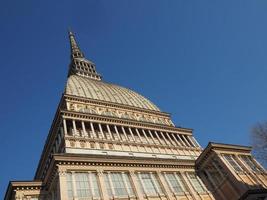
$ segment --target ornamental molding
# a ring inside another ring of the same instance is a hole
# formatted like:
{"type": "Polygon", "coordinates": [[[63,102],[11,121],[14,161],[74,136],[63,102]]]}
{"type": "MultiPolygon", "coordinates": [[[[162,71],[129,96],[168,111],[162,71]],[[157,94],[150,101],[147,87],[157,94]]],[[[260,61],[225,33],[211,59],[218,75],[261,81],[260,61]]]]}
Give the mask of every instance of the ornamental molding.
{"type": "Polygon", "coordinates": [[[193,147],[177,146],[171,145],[173,146],[167,145],[156,144],[146,143],[139,143],[128,141],[130,140],[124,141],[111,140],[103,139],[82,137],[80,138],[76,136],[71,136],[67,135],[69,136],[65,136],[65,141],[69,141],[71,147],[76,147],[81,146],[79,147],[91,149],[88,144],[88,142],[91,143],[91,142],[96,143],[104,143],[120,145],[127,145],[143,147],[151,147],[172,149],[183,150],[190,150],[199,152],[203,152],[202,151],[200,147],[193,147]],[[79,144],[78,146],[76,142],[80,143],[79,144]]]}
{"type": "Polygon", "coordinates": [[[104,156],[88,155],[70,155],[54,154],[49,169],[44,173],[45,177],[43,178],[43,182],[46,186],[48,188],[56,178],[60,175],[65,175],[69,168],[74,168],[79,167],[75,170],[81,171],[90,169],[91,170],[103,170],[103,167],[109,170],[115,170],[119,167],[126,169],[129,171],[133,171],[134,169],[140,171],[147,169],[155,171],[160,169],[165,170],[195,170],[195,164],[193,160],[185,160],[175,161],[167,159],[157,159],[157,160],[149,158],[144,159],[142,158],[138,158],[132,159],[131,157],[109,156],[109,158],[104,156]]]}
{"type": "Polygon", "coordinates": [[[192,129],[181,128],[179,127],[175,127],[167,125],[162,125],[145,122],[138,122],[133,120],[125,119],[120,119],[112,117],[103,116],[92,114],[81,113],[74,111],[61,110],[62,116],[65,119],[73,119],[85,121],[100,123],[104,123],[114,125],[122,125],[120,126],[126,125],[130,127],[139,128],[144,128],[152,130],[156,130],[166,132],[166,131],[185,135],[192,135],[192,129]]]}
{"type": "Polygon", "coordinates": [[[153,110],[145,109],[140,108],[126,105],[115,103],[108,102],[101,100],[96,100],[83,97],[79,97],[71,95],[64,94],[66,101],[70,101],[78,103],[85,103],[97,105],[114,108],[118,108],[122,109],[131,110],[138,111],[136,112],[148,113],[165,116],[165,117],[169,117],[170,115],[169,113],[158,111],[153,110]]]}
{"type": "Polygon", "coordinates": [[[129,110],[118,108],[114,108],[110,107],[87,104],[72,102],[67,102],[67,110],[69,111],[73,111],[81,113],[85,113],[99,115],[110,117],[112,117],[126,119],[138,121],[151,123],[160,124],[171,126],[174,126],[173,122],[171,121],[170,117],[163,116],[158,114],[153,114],[139,111],[139,112],[133,110],[129,110]]]}

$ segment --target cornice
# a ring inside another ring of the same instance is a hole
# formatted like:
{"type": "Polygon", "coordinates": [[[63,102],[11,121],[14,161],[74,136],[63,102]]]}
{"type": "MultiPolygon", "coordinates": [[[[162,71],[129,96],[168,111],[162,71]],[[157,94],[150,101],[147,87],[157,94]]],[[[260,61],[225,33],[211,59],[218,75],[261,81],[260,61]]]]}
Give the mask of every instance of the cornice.
{"type": "Polygon", "coordinates": [[[58,174],[59,166],[66,166],[64,165],[73,166],[92,166],[96,168],[101,166],[102,167],[128,167],[126,168],[140,167],[141,169],[146,168],[159,168],[164,169],[168,168],[173,169],[195,169],[195,164],[194,160],[175,160],[171,159],[153,158],[145,158],[118,156],[111,156],[95,155],[73,154],[69,154],[64,153],[60,154],[53,154],[53,157],[51,163],[44,179],[44,183],[48,188],[49,185],[58,174]]]}
{"type": "Polygon", "coordinates": [[[70,95],[64,93],[64,97],[67,99],[77,101],[77,102],[90,103],[94,104],[99,105],[107,106],[115,108],[120,108],[125,109],[138,111],[140,112],[153,114],[160,115],[167,117],[170,117],[170,114],[166,112],[150,110],[126,105],[122,104],[107,102],[107,101],[91,99],[83,97],[78,96],[70,95]]]}
{"type": "Polygon", "coordinates": [[[4,200],[8,200],[11,199],[11,196],[14,190],[18,191],[21,190],[42,190],[44,189],[44,185],[42,181],[35,180],[33,181],[10,181],[7,189],[5,195],[4,200]]]}

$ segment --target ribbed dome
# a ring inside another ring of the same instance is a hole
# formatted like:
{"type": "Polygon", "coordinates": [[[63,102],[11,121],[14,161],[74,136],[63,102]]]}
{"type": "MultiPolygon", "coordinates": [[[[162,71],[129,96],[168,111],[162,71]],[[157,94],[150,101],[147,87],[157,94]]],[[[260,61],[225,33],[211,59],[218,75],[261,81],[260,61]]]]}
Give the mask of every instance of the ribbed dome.
{"type": "Polygon", "coordinates": [[[65,94],[72,95],[92,99],[121,104],[149,110],[160,111],[158,107],[141,95],[129,89],[112,84],[101,81],[96,80],[83,77],[76,75],[72,75],[68,77],[67,84],[65,90],[65,94]]]}

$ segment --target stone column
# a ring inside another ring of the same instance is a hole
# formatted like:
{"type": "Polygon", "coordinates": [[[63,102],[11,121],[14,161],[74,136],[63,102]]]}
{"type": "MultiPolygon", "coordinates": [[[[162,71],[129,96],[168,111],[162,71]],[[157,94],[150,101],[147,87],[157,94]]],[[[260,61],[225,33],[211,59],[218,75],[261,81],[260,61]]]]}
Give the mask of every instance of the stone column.
{"type": "Polygon", "coordinates": [[[178,146],[182,146],[175,136],[174,135],[172,132],[171,135],[175,141],[178,145],[178,146]]]}
{"type": "Polygon", "coordinates": [[[137,198],[137,199],[142,200],[144,199],[144,196],[142,191],[139,185],[139,184],[136,174],[135,175],[134,171],[130,171],[130,175],[133,185],[133,187],[135,191],[137,198]]]}
{"type": "Polygon", "coordinates": [[[121,136],[120,138],[120,133],[119,133],[116,125],[114,125],[114,128],[117,135],[120,141],[122,141],[121,136]]]}
{"type": "Polygon", "coordinates": [[[67,135],[68,132],[67,129],[66,119],[63,119],[63,123],[64,135],[67,135]]]}
{"type": "Polygon", "coordinates": [[[23,200],[24,196],[22,193],[23,192],[17,191],[16,190],[15,199],[16,200],[23,200]]]}
{"type": "Polygon", "coordinates": [[[197,147],[196,143],[192,140],[191,136],[187,136],[187,138],[194,147],[197,147]]]}
{"type": "Polygon", "coordinates": [[[161,145],[164,145],[157,132],[156,130],[155,133],[161,145]]]}
{"type": "Polygon", "coordinates": [[[175,142],[172,140],[168,132],[166,132],[166,134],[172,145],[176,146],[175,142]]]}
{"type": "Polygon", "coordinates": [[[171,185],[169,188],[169,186],[166,182],[164,177],[163,176],[160,171],[157,171],[157,175],[160,181],[161,185],[162,185],[165,192],[165,194],[169,200],[173,199],[172,198],[172,195],[170,194],[174,194],[174,193],[171,188],[171,185]]]}
{"type": "Polygon", "coordinates": [[[189,142],[188,142],[186,137],[183,135],[180,136],[184,139],[184,140],[186,144],[190,147],[191,146],[189,142]]]}
{"type": "Polygon", "coordinates": [[[130,133],[133,139],[133,141],[136,141],[136,139],[130,127],[128,127],[130,133]]]}
{"type": "Polygon", "coordinates": [[[90,122],[90,125],[92,133],[91,138],[96,138],[96,134],[94,129],[93,124],[94,123],[90,122]]]}
{"type": "Polygon", "coordinates": [[[153,135],[149,129],[148,132],[154,144],[158,144],[155,142],[154,136],[153,138],[153,135]]]}
{"type": "Polygon", "coordinates": [[[198,200],[197,196],[199,195],[194,191],[196,190],[192,187],[191,183],[185,173],[181,173],[182,178],[187,187],[188,191],[191,195],[194,200],[198,200]]]}
{"type": "Polygon", "coordinates": [[[143,135],[144,133],[145,139],[146,137],[147,144],[150,144],[150,142],[147,136],[145,131],[142,129],[141,128],[143,135]]]}
{"type": "Polygon", "coordinates": [[[58,175],[59,187],[60,195],[59,193],[60,199],[68,199],[67,190],[67,185],[66,170],[64,169],[58,169],[58,175]]]}
{"type": "Polygon", "coordinates": [[[122,125],[122,130],[126,140],[129,141],[128,137],[123,126],[122,125]]]}
{"type": "Polygon", "coordinates": [[[141,143],[144,143],[137,128],[135,128],[135,130],[138,136],[141,143]]]}
{"type": "Polygon", "coordinates": [[[179,134],[177,134],[177,136],[180,141],[183,145],[184,146],[186,147],[186,145],[182,139],[181,138],[179,134]]]}
{"type": "Polygon", "coordinates": [[[73,131],[74,129],[73,133],[74,131],[73,135],[76,136],[77,134],[77,132],[75,120],[72,120],[73,126],[73,131]]]}
{"type": "Polygon", "coordinates": [[[85,127],[84,121],[82,121],[82,122],[83,136],[89,137],[88,136],[88,134],[85,127]]]}
{"type": "Polygon", "coordinates": [[[169,144],[163,133],[160,131],[160,133],[163,139],[166,144],[166,145],[170,145],[169,144]]]}
{"type": "Polygon", "coordinates": [[[97,174],[100,188],[100,190],[103,200],[109,200],[108,192],[107,191],[105,186],[104,175],[102,170],[97,170],[97,174]]]}
{"type": "Polygon", "coordinates": [[[107,129],[110,136],[111,140],[114,140],[113,134],[111,132],[110,128],[108,124],[106,124],[107,129]]]}
{"type": "Polygon", "coordinates": [[[100,132],[102,136],[102,139],[105,139],[105,136],[103,132],[101,124],[100,123],[98,124],[100,132]]]}

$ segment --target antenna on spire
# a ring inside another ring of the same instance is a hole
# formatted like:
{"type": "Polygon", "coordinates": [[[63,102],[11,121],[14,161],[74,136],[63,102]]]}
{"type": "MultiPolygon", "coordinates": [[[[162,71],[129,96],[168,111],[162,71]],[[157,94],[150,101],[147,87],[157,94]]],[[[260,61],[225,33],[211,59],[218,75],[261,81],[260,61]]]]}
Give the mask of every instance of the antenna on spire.
{"type": "Polygon", "coordinates": [[[75,39],[74,33],[70,30],[70,29],[69,27],[68,31],[70,43],[71,51],[71,56],[72,60],[74,58],[84,58],[84,56],[77,43],[75,39]]]}

